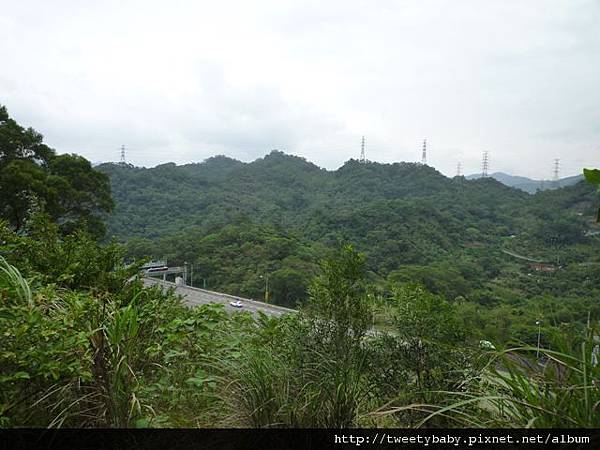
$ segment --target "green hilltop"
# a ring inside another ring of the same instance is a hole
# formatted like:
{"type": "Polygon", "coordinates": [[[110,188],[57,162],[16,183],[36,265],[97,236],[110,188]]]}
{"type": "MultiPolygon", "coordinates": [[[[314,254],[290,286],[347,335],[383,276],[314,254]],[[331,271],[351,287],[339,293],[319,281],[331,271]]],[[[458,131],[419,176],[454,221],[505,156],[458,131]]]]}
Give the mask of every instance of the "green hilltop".
{"type": "Polygon", "coordinates": [[[499,307],[511,308],[507,317],[518,317],[521,310],[568,311],[582,321],[590,308],[599,308],[581,293],[581,283],[598,276],[600,240],[589,232],[597,229],[593,221],[598,198],[593,186],[583,183],[531,195],[490,178],[468,180],[463,177],[447,178],[432,167],[411,163],[386,164],[351,160],[335,171],[324,170],[302,158],[276,151],[247,164],[224,156],[210,158],[203,163],[183,165],[165,164],[150,169],[106,163],[96,168],[109,176],[116,207],[108,222],[109,234],[126,243],[132,257],[166,258],[175,265],[187,262],[194,267],[196,285],[261,299],[265,289],[261,275],[271,274],[271,300],[286,306],[301,304],[318,261],[340,242],[351,243],[364,253],[370,278],[385,292],[390,283],[416,281],[451,300],[459,298],[488,310],[499,307]],[[547,263],[543,270],[502,251],[504,250],[547,263]],[[563,299],[580,304],[581,308],[568,308],[563,299]]]}

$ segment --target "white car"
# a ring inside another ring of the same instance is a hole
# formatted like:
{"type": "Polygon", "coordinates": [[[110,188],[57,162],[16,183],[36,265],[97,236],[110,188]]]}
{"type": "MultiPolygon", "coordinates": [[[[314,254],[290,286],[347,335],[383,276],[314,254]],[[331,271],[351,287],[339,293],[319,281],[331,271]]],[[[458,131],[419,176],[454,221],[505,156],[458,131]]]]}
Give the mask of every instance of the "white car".
{"type": "Polygon", "coordinates": [[[234,301],[230,302],[230,306],[237,308],[242,308],[243,306],[242,302],[238,300],[239,301],[234,301]]]}

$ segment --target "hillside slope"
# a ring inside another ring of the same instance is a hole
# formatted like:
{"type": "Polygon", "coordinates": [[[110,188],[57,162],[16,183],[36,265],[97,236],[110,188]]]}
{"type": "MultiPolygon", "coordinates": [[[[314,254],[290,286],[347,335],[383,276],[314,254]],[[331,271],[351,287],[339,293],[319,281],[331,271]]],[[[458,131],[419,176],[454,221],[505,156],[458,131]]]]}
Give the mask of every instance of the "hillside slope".
{"type": "Polygon", "coordinates": [[[192,229],[205,234],[229,224],[246,221],[260,226],[278,229],[304,242],[330,245],[341,240],[354,243],[368,254],[371,270],[386,273],[404,264],[424,264],[475,246],[498,247],[507,236],[523,235],[542,243],[545,228],[554,222],[569,221],[572,241],[579,241],[587,228],[586,222],[593,214],[595,195],[593,187],[584,183],[531,196],[520,190],[508,187],[492,178],[468,180],[462,177],[447,178],[432,167],[409,163],[384,164],[351,160],[335,171],[324,170],[301,158],[275,151],[251,163],[245,163],[224,157],[209,158],[205,163],[185,165],[165,164],[149,169],[105,163],[97,168],[110,176],[116,204],[115,212],[109,219],[109,233],[124,242],[134,237],[153,240],[187,232],[192,229]]]}
{"type": "MultiPolygon", "coordinates": [[[[512,175],[501,172],[495,172],[488,176],[510,187],[514,187],[534,195],[539,190],[550,190],[558,188],[571,186],[583,180],[583,175],[578,175],[562,178],[555,182],[551,180],[536,180],[521,176],[512,175]]],[[[473,174],[465,177],[470,180],[481,178],[481,174],[473,174]]]]}

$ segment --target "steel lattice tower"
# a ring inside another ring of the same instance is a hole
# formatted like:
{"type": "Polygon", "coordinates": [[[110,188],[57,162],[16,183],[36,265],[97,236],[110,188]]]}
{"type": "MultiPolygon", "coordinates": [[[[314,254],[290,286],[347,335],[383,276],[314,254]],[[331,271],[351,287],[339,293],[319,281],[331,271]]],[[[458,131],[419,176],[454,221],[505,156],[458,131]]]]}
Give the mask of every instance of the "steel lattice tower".
{"type": "Polygon", "coordinates": [[[124,165],[126,164],[125,151],[125,147],[123,144],[121,147],[120,164],[124,165]]]}
{"type": "Polygon", "coordinates": [[[422,158],[421,163],[424,165],[428,164],[427,163],[427,141],[428,140],[424,139],[422,149],[422,158]]]}
{"type": "Polygon", "coordinates": [[[365,138],[366,137],[362,136],[361,145],[360,163],[364,163],[366,162],[365,151],[365,138]]]}
{"type": "Polygon", "coordinates": [[[489,152],[484,150],[483,154],[482,165],[482,177],[486,177],[488,176],[489,166],[489,152]]]}
{"type": "Polygon", "coordinates": [[[459,162],[457,163],[456,176],[459,177],[462,175],[462,166],[461,162],[459,162]]]}

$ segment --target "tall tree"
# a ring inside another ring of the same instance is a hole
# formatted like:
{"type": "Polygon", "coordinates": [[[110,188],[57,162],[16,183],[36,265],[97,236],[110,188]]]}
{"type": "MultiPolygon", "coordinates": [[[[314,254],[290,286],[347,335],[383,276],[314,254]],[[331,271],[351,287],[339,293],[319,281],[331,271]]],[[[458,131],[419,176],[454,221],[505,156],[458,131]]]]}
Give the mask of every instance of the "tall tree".
{"type": "MultiPolygon", "coordinates": [[[[600,170],[598,169],[584,169],[583,171],[585,177],[587,181],[598,186],[599,192],[600,190],[600,170]]],[[[600,222],[600,207],[598,210],[597,218],[597,222],[600,222]]]]}
{"type": "Polygon", "coordinates": [[[31,128],[25,129],[9,116],[5,106],[0,106],[0,216],[8,220],[13,227],[18,230],[22,228],[29,213],[34,209],[41,209],[56,221],[64,233],[69,233],[77,229],[84,229],[98,237],[104,234],[105,229],[101,217],[103,213],[111,212],[113,205],[111,195],[109,179],[106,175],[93,169],[89,161],[78,155],[57,155],[55,151],[43,143],[43,136],[31,128]]]}

